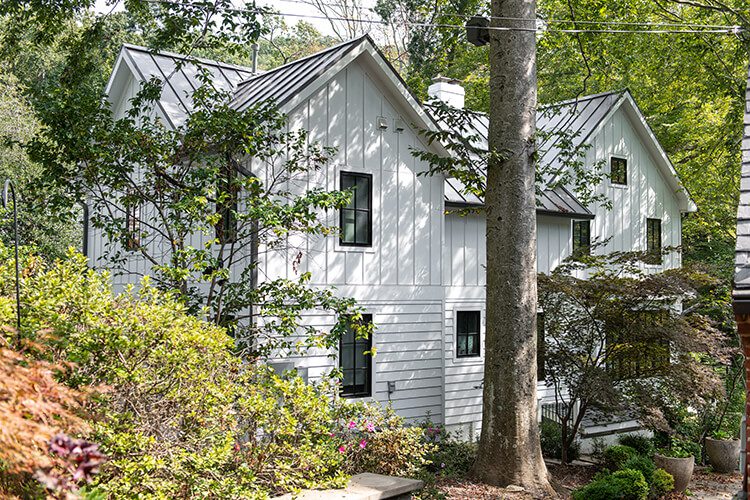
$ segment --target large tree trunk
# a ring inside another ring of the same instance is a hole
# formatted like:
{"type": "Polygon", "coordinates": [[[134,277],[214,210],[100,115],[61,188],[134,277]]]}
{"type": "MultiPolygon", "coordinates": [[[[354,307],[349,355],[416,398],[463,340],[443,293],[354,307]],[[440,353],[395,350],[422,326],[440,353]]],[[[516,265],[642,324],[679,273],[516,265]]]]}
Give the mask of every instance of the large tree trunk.
{"type": "MultiPolygon", "coordinates": [[[[488,164],[486,198],[486,225],[487,263],[485,364],[483,400],[483,422],[474,474],[482,481],[497,485],[517,484],[537,494],[553,494],[541,453],[537,420],[537,394],[536,323],[537,301],[536,276],[536,231],[534,145],[536,96],[535,31],[512,31],[490,30],[490,94],[489,139],[490,159],[488,164]]],[[[492,0],[492,26],[534,27],[535,0],[492,0]],[[510,21],[497,18],[522,18],[530,21],[510,21]]]]}

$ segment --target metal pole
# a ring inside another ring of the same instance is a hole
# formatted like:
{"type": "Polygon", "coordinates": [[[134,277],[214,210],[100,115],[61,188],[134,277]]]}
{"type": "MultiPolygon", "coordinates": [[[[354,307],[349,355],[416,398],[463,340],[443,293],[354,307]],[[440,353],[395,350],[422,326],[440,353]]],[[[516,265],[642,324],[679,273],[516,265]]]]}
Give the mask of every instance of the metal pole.
{"type": "Polygon", "coordinates": [[[15,263],[15,282],[16,304],[16,325],[17,329],[16,334],[16,346],[20,348],[21,338],[21,313],[20,298],[19,261],[18,238],[18,227],[17,206],[15,189],[13,184],[10,179],[7,179],[4,185],[2,201],[3,206],[6,210],[8,207],[8,194],[12,195],[13,207],[14,241],[15,263]]]}

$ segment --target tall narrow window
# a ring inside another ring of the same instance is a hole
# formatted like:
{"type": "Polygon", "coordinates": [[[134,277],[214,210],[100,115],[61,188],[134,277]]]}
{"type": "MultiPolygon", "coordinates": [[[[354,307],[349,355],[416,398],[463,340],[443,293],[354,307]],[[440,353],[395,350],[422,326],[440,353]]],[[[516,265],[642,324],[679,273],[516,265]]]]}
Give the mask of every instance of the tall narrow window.
{"type": "Polygon", "coordinates": [[[662,236],[661,219],[653,219],[649,218],[647,221],[647,246],[646,250],[648,255],[647,258],[647,262],[651,264],[662,264],[662,236]]]}
{"type": "Polygon", "coordinates": [[[456,356],[460,358],[463,357],[478,357],[480,354],[480,321],[481,315],[480,311],[457,311],[456,316],[456,341],[457,347],[456,356]]]}
{"type": "Polygon", "coordinates": [[[536,327],[537,331],[537,380],[542,381],[546,379],[545,364],[545,317],[543,312],[537,313],[537,323],[536,327]]]}
{"type": "Polygon", "coordinates": [[[231,165],[227,164],[222,169],[218,183],[217,194],[217,211],[220,215],[220,219],[215,227],[216,238],[223,244],[232,243],[237,238],[237,223],[236,214],[238,206],[237,201],[236,171],[231,165]]]}
{"type": "MultiPolygon", "coordinates": [[[[354,330],[350,328],[341,336],[339,350],[339,367],[343,375],[341,395],[345,397],[366,397],[371,396],[371,378],[372,358],[371,354],[364,354],[372,349],[371,338],[358,338],[354,330]]],[[[361,320],[365,323],[372,323],[372,314],[364,314],[361,320]]]]}
{"type": "Polygon", "coordinates": [[[371,246],[372,242],[372,176],[368,174],[341,172],[340,179],[340,190],[353,190],[349,204],[340,210],[340,244],[347,246],[371,246]]]}
{"type": "Polygon", "coordinates": [[[124,200],[125,204],[125,226],[126,236],[125,246],[127,250],[136,250],[140,245],[140,239],[141,233],[140,229],[141,207],[140,201],[137,200],[134,192],[128,191],[127,199],[124,200]]]}
{"type": "Polygon", "coordinates": [[[612,156],[610,166],[610,179],[613,184],[626,185],[627,183],[627,161],[625,158],[613,157],[612,156]]]}
{"type": "Polygon", "coordinates": [[[572,243],[573,247],[573,256],[590,255],[590,221],[586,220],[582,221],[573,221],[572,231],[573,241],[572,243]]]}

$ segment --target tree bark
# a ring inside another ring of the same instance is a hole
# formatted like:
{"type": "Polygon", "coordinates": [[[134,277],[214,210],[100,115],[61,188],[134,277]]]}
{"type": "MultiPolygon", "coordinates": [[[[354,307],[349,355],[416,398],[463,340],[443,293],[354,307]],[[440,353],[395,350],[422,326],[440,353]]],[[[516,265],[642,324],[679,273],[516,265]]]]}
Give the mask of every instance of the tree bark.
{"type": "MultiPolygon", "coordinates": [[[[535,149],[536,67],[535,32],[490,30],[490,71],[489,158],[485,199],[487,260],[485,363],[482,428],[474,474],[478,479],[493,485],[518,485],[535,494],[554,494],[541,453],[537,415],[536,314],[537,310],[536,263],[535,149]]],[[[535,0],[492,0],[492,27],[509,26],[529,29],[535,26],[535,0]],[[509,21],[510,17],[529,21],[509,21]]]]}

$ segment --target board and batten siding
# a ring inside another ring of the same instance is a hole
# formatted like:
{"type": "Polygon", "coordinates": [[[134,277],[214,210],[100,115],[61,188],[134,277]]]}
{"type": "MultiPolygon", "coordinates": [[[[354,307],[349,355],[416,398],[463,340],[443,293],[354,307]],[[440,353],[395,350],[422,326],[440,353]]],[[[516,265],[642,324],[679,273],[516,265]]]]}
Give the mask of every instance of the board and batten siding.
{"type": "MultiPolygon", "coordinates": [[[[290,238],[286,247],[260,253],[262,274],[270,279],[281,277],[292,279],[304,272],[310,272],[313,286],[334,287],[341,296],[353,297],[372,316],[376,331],[372,341],[378,352],[373,361],[372,399],[393,405],[400,415],[410,420],[420,420],[428,416],[438,422],[443,421],[443,292],[442,287],[443,177],[418,175],[428,167],[413,157],[411,149],[427,147],[399,111],[397,101],[375,76],[366,58],[361,57],[348,65],[288,114],[289,130],[307,130],[310,140],[336,149],[329,167],[312,173],[292,190],[320,188],[338,190],[341,171],[372,175],[372,247],[346,247],[339,245],[337,236],[297,236],[290,238]],[[379,116],[385,117],[388,128],[381,131],[376,124],[379,116]],[[389,394],[388,382],[395,382],[395,390],[389,394]],[[404,124],[404,130],[396,131],[396,122],[404,124]],[[292,264],[300,256],[299,265],[292,264]]],[[[294,359],[295,366],[306,367],[309,379],[316,379],[338,364],[334,352],[315,351],[294,359]]],[[[311,315],[306,319],[323,328],[332,326],[333,317],[311,315]]],[[[339,212],[332,210],[318,215],[331,226],[338,226],[339,212]]]]}
{"type": "MultiPolygon", "coordinates": [[[[666,182],[655,159],[643,143],[646,139],[633,124],[634,117],[621,106],[589,141],[591,145],[586,154],[586,166],[590,168],[603,161],[608,173],[610,157],[617,156],[628,159],[628,183],[626,187],[614,186],[606,178],[597,189],[612,201],[611,210],[597,204],[589,207],[595,216],[591,223],[592,241],[608,241],[594,252],[604,254],[619,251],[646,250],[646,218],[662,219],[662,247],[678,247],[681,243],[681,215],[676,197],[666,182]]],[[[454,324],[456,310],[482,310],[482,354],[485,328],[484,302],[485,298],[485,222],[483,214],[465,215],[450,211],[445,218],[445,258],[443,264],[445,292],[445,424],[449,429],[468,438],[477,437],[481,426],[482,402],[483,356],[472,358],[456,358],[454,324]]],[[[537,271],[546,273],[551,272],[572,252],[572,222],[569,218],[537,214],[537,271]]],[[[655,272],[681,266],[680,252],[674,251],[665,257],[661,265],[643,265],[644,272],[655,272]]],[[[553,402],[553,391],[540,382],[537,395],[542,403],[553,402]]]]}

